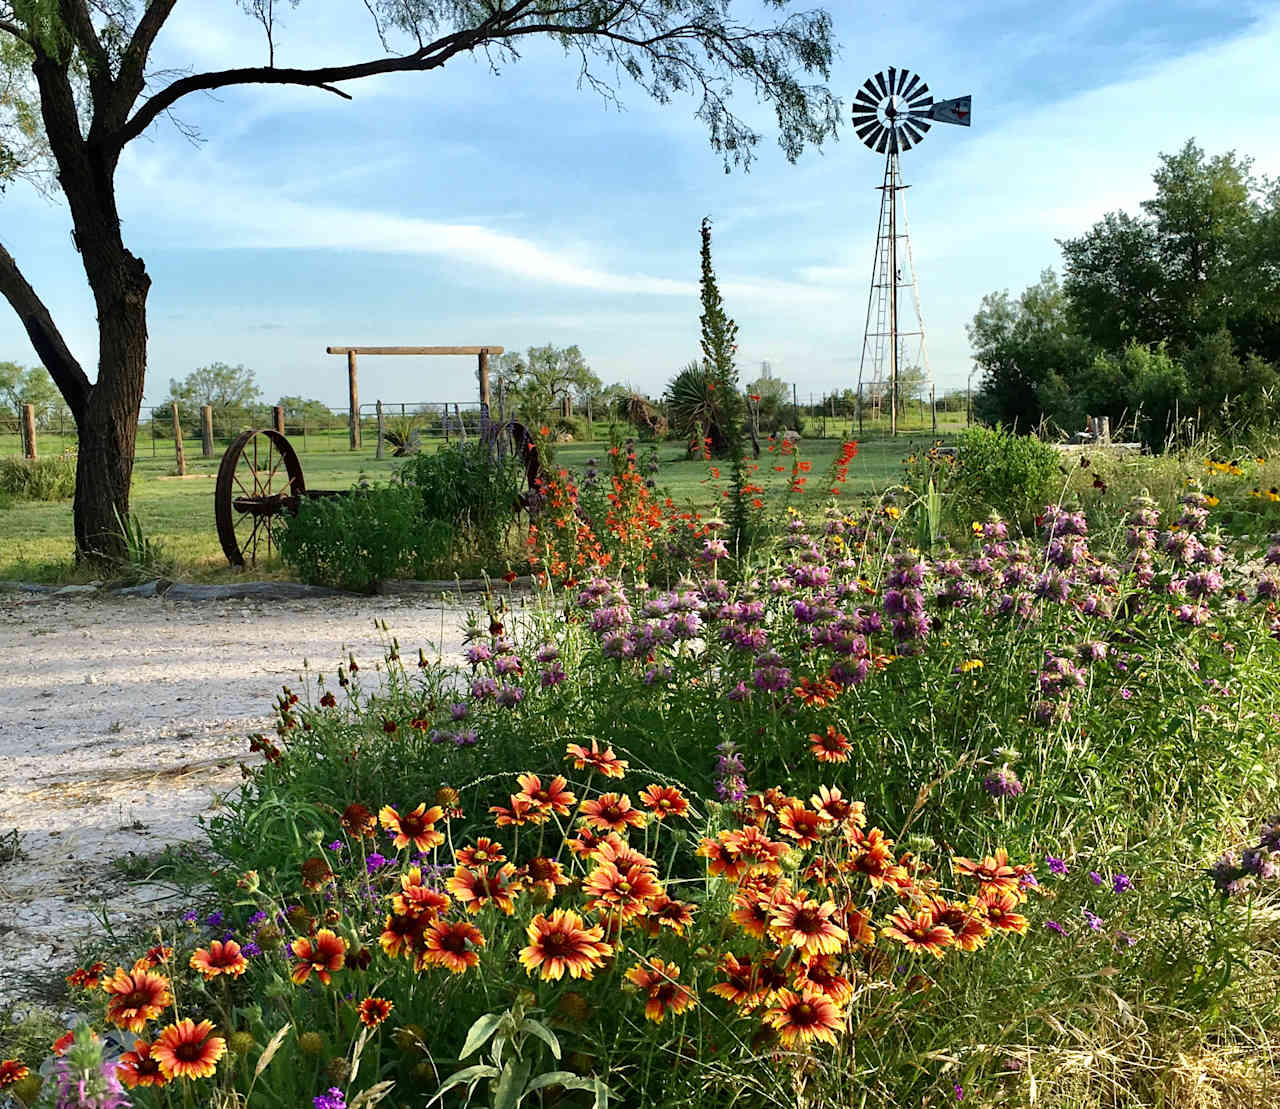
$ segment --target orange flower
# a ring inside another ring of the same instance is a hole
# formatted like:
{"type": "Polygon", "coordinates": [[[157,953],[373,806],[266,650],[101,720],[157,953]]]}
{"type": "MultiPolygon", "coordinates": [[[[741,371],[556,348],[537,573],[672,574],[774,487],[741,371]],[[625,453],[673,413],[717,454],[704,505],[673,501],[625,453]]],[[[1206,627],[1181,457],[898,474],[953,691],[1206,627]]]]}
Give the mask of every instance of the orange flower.
{"type": "Polygon", "coordinates": [[[424,935],[424,948],[418,959],[418,970],[430,965],[444,967],[454,974],[462,974],[469,968],[478,964],[479,958],[476,949],[485,945],[485,938],[479,930],[467,921],[439,923],[431,926],[424,935]]]}
{"type": "Polygon", "coordinates": [[[838,788],[830,788],[824,785],[819,788],[819,792],[810,797],[809,802],[815,810],[824,814],[833,821],[840,823],[848,821],[855,826],[862,827],[865,823],[865,812],[863,802],[846,800],[838,788]]]}
{"type": "Polygon", "coordinates": [[[602,752],[593,738],[589,750],[581,745],[572,743],[568,744],[566,750],[566,757],[571,758],[576,769],[583,769],[588,766],[611,778],[623,778],[628,764],[616,756],[609,745],[602,752]]]}
{"type": "Polygon", "coordinates": [[[197,949],[190,957],[189,965],[200,972],[207,981],[221,974],[239,977],[244,973],[248,965],[239,944],[234,941],[223,941],[212,940],[208,948],[197,949]]]}
{"type": "Polygon", "coordinates": [[[391,914],[387,916],[383,930],[379,937],[379,943],[386,954],[393,959],[411,953],[421,941],[424,932],[431,922],[431,918],[418,915],[391,914]]]}
{"type": "Polygon", "coordinates": [[[362,1000],[357,1007],[359,1018],[362,1024],[369,1028],[375,1028],[388,1018],[393,1008],[392,1002],[375,996],[369,996],[362,1000]]]}
{"type": "Polygon", "coordinates": [[[800,683],[793,691],[797,698],[810,707],[821,708],[834,701],[840,692],[840,687],[832,680],[825,678],[814,681],[806,677],[801,679],[800,683]]]}
{"type": "Polygon", "coordinates": [[[174,1000],[166,977],[152,971],[138,970],[127,972],[118,966],[113,976],[103,981],[102,987],[109,997],[106,1017],[118,1026],[134,1033],[140,1032],[149,1020],[156,1018],[174,1000]]]}
{"type": "Polygon", "coordinates": [[[912,917],[906,909],[898,907],[890,917],[888,923],[882,930],[882,934],[896,940],[913,952],[925,951],[938,958],[942,957],[943,949],[953,944],[955,934],[946,925],[935,923],[931,911],[925,910],[912,917]]]}
{"type": "Polygon", "coordinates": [[[634,865],[622,871],[614,863],[605,863],[594,870],[583,884],[583,893],[593,899],[587,905],[593,912],[617,914],[624,924],[646,910],[649,901],[662,891],[652,873],[646,867],[634,865]]]}
{"type": "Polygon", "coordinates": [[[29,1075],[29,1068],[16,1059],[8,1059],[0,1061],[0,1091],[20,1082],[29,1075]]]}
{"type": "Polygon", "coordinates": [[[1024,934],[1028,928],[1028,919],[1014,911],[1019,903],[1016,895],[1007,891],[992,888],[983,890],[977,901],[977,909],[984,913],[987,922],[995,929],[1012,931],[1018,934],[1024,934]]]}
{"type": "Polygon", "coordinates": [[[673,899],[664,893],[660,893],[651,900],[649,905],[650,919],[656,922],[658,926],[670,928],[677,936],[684,935],[684,929],[692,924],[694,906],[690,903],[673,899]]]}
{"type": "Polygon", "coordinates": [[[152,1044],[140,1039],[135,1041],[133,1050],[123,1053],[117,1064],[116,1076],[125,1087],[131,1089],[141,1086],[164,1086],[168,1080],[163,1073],[158,1059],[152,1056],[152,1044]]]}
{"type": "Polygon", "coordinates": [[[590,979],[595,971],[613,952],[612,946],[603,940],[603,929],[599,926],[583,928],[583,920],[570,910],[555,910],[549,916],[537,915],[527,927],[528,945],[520,951],[520,961],[531,977],[537,970],[542,980],[559,981],[567,969],[572,978],[590,979]]]}
{"type": "Polygon", "coordinates": [[[213,1035],[213,1024],[208,1019],[197,1024],[187,1017],[166,1027],[151,1046],[150,1056],[158,1061],[163,1076],[170,1080],[174,1078],[205,1078],[213,1075],[218,1061],[225,1053],[226,1045],[224,1038],[213,1035]]]}
{"type": "Polygon", "coordinates": [[[816,990],[805,990],[797,994],[790,990],[779,990],[773,1006],[764,1015],[764,1021],[776,1029],[784,1045],[803,1044],[810,1040],[818,1040],[832,1044],[836,1043],[836,1031],[842,1027],[844,1018],[839,1008],[827,995],[816,990]]]}
{"type": "Polygon", "coordinates": [[[733,897],[734,908],[730,914],[730,919],[748,935],[756,939],[764,939],[774,911],[773,896],[770,892],[749,887],[739,890],[733,897]]]}
{"type": "Polygon", "coordinates": [[[811,754],[820,762],[835,763],[843,763],[848,761],[851,744],[848,737],[837,731],[833,725],[828,725],[824,734],[811,733],[809,737],[811,754]]]}
{"type": "Polygon", "coordinates": [[[718,969],[727,979],[712,986],[710,992],[731,1002],[744,1011],[748,1011],[762,1004],[768,1004],[785,985],[787,980],[784,972],[777,967],[775,957],[766,952],[759,964],[753,963],[750,959],[740,960],[730,952],[723,957],[718,969]]]}
{"type": "Polygon", "coordinates": [[[569,886],[570,880],[564,873],[561,864],[556,860],[543,856],[537,856],[530,860],[519,872],[520,877],[529,884],[530,888],[539,892],[549,899],[555,895],[557,888],[569,886]]]}
{"type": "Polygon", "coordinates": [[[664,820],[667,816],[682,817],[687,815],[689,804],[679,789],[671,786],[660,786],[653,783],[639,794],[640,802],[653,813],[656,820],[664,820]]]}
{"type": "Polygon", "coordinates": [[[455,853],[455,860],[458,865],[471,868],[482,865],[493,864],[501,864],[506,861],[505,850],[502,845],[486,837],[478,837],[475,845],[462,848],[455,853]]]}
{"type": "Polygon", "coordinates": [[[873,889],[879,889],[886,884],[899,886],[910,879],[905,868],[896,864],[892,851],[893,841],[886,838],[880,828],[873,828],[864,834],[858,829],[853,830],[852,836],[859,849],[850,859],[849,866],[853,872],[865,874],[869,879],[873,889]]]}
{"type": "Polygon", "coordinates": [[[998,848],[993,856],[987,856],[979,862],[963,857],[952,857],[953,872],[975,878],[984,891],[990,888],[1016,893],[1019,889],[1019,878],[1017,870],[1009,864],[1007,851],[1003,848],[998,848]]]}
{"type": "MultiPolygon", "coordinates": [[[[69,985],[86,989],[96,988],[100,983],[102,974],[105,970],[107,965],[99,960],[87,968],[78,968],[66,977],[66,981],[69,985]]],[[[149,966],[143,969],[151,969],[149,966]]]]}
{"type": "Polygon", "coordinates": [[[851,983],[847,977],[838,973],[835,966],[834,957],[830,955],[818,955],[805,962],[796,963],[794,974],[794,984],[796,991],[815,990],[827,996],[838,1006],[843,1006],[851,999],[853,992],[851,983]]]}
{"type": "Polygon", "coordinates": [[[299,961],[292,970],[291,978],[294,983],[301,984],[306,981],[313,969],[321,982],[326,985],[330,984],[332,973],[344,968],[348,942],[328,929],[320,929],[313,939],[305,937],[295,940],[291,946],[292,953],[299,961]]]}
{"type": "MultiPolygon", "coordinates": [[[[173,948],[165,945],[153,945],[134,965],[134,970],[150,970],[162,963],[166,963],[173,957],[173,948]]],[[[95,966],[102,966],[105,964],[95,964],[95,966]]]]}
{"type": "Polygon", "coordinates": [[[390,896],[394,913],[407,916],[421,916],[431,920],[448,909],[451,904],[450,898],[445,894],[424,884],[420,868],[415,866],[406,874],[401,876],[401,891],[390,896]]]}
{"type": "Polygon", "coordinates": [[[579,810],[579,819],[583,824],[601,831],[625,832],[628,827],[642,828],[645,823],[644,813],[634,808],[629,797],[624,794],[606,793],[593,800],[584,801],[579,810]]]}
{"type": "Polygon", "coordinates": [[[608,832],[598,841],[590,853],[592,860],[599,864],[612,863],[620,869],[625,869],[631,866],[640,866],[645,867],[656,873],[657,865],[655,861],[631,846],[618,833],[608,832]]]}
{"type": "Polygon", "coordinates": [[[74,1041],[74,1030],[68,1029],[64,1033],[53,1042],[50,1049],[55,1056],[62,1056],[74,1041]]]}
{"type": "Polygon", "coordinates": [[[557,815],[567,817],[571,807],[577,800],[574,794],[567,790],[567,780],[561,776],[555,776],[544,789],[538,776],[533,774],[521,774],[517,780],[522,790],[512,798],[514,804],[517,798],[526,801],[543,809],[548,809],[557,815]]]}
{"type": "Polygon", "coordinates": [[[357,802],[349,805],[345,808],[340,819],[341,827],[353,838],[373,837],[378,822],[372,812],[364,805],[357,802]]]}
{"type": "Polygon", "coordinates": [[[659,1024],[668,1011],[678,1016],[692,1006],[695,1000],[693,993],[676,981],[680,974],[680,967],[675,964],[668,964],[657,957],[638,964],[627,971],[625,977],[640,989],[648,994],[645,1007],[645,1018],[659,1024]]]}
{"type": "Polygon", "coordinates": [[[515,826],[523,826],[527,823],[544,824],[550,819],[550,814],[532,802],[512,794],[510,810],[503,806],[491,806],[489,811],[496,814],[495,822],[498,827],[515,826]]]}
{"type": "Polygon", "coordinates": [[[411,843],[421,852],[425,852],[445,842],[445,837],[434,829],[434,824],[443,817],[443,810],[438,806],[427,808],[424,801],[413,810],[401,816],[391,805],[384,806],[379,812],[379,821],[386,830],[393,835],[393,845],[397,850],[405,848],[411,843]]]}
{"type": "Polygon", "coordinates": [[[828,820],[825,814],[804,808],[802,803],[784,808],[779,815],[779,833],[796,841],[795,847],[802,849],[809,847],[816,843],[825,830],[828,820]]]}
{"type": "Polygon", "coordinates": [[[504,865],[491,875],[486,865],[473,870],[465,867],[458,867],[446,884],[448,891],[461,906],[470,914],[478,913],[484,906],[491,903],[506,915],[512,915],[514,908],[513,896],[521,891],[522,886],[515,866],[509,863],[504,865]]]}
{"type": "Polygon", "coordinates": [[[770,930],[780,942],[796,948],[804,955],[835,954],[848,940],[848,933],[831,920],[837,909],[831,900],[820,904],[815,900],[801,896],[786,900],[776,909],[770,921],[770,930]]]}

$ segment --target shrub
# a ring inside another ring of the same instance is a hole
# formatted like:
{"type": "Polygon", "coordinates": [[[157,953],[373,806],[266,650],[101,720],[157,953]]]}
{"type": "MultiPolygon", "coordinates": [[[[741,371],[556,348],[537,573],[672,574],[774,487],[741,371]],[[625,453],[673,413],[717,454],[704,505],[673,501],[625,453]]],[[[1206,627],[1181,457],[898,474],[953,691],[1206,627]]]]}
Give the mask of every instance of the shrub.
{"type": "Polygon", "coordinates": [[[401,470],[401,481],[418,495],[423,520],[447,524],[453,531],[454,543],[468,543],[478,558],[487,565],[502,561],[509,529],[515,517],[519,502],[521,471],[516,458],[496,450],[487,442],[476,440],[465,443],[447,445],[434,452],[417,454],[408,458],[401,470]]]}
{"type": "Polygon", "coordinates": [[[370,592],[378,583],[403,573],[420,574],[427,565],[448,553],[454,537],[452,526],[441,519],[425,519],[418,490],[396,486],[361,488],[339,496],[304,499],[296,516],[284,518],[276,533],[281,557],[304,581],[359,592],[370,592]]]}
{"type": "Polygon", "coordinates": [[[992,511],[1019,523],[1025,532],[1031,530],[1035,514],[1055,497],[1060,461],[1056,448],[1032,436],[1018,435],[999,427],[993,428],[971,427],[961,433],[958,444],[959,467],[955,482],[956,510],[978,519],[992,511]]]}
{"type": "Polygon", "coordinates": [[[60,455],[31,460],[19,457],[0,458],[0,493],[8,494],[18,499],[46,501],[64,500],[73,496],[75,487],[76,457],[74,453],[65,452],[60,455]]]}

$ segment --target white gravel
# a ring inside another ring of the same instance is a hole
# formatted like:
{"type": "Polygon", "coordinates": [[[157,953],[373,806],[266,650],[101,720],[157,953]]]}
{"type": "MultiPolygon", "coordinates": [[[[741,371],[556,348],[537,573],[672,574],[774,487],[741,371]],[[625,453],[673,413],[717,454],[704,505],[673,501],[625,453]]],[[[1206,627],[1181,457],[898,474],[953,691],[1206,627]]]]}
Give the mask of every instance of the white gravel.
{"type": "Polygon", "coordinates": [[[197,814],[217,807],[219,796],[240,781],[239,760],[248,755],[245,736],[268,725],[281,684],[301,687],[303,660],[330,675],[350,650],[370,676],[385,647],[375,621],[384,619],[407,657],[439,648],[446,663],[458,661],[465,606],[483,605],[481,597],[448,604],[420,597],[339,597],[267,603],[260,601],[173,602],[88,596],[60,597],[0,594],[0,838],[19,831],[20,857],[0,864],[0,1004],[24,998],[70,968],[75,949],[94,930],[101,931],[104,908],[113,925],[152,915],[172,892],[158,887],[123,887],[108,861],[132,852],[144,856],[198,835],[197,814]]]}

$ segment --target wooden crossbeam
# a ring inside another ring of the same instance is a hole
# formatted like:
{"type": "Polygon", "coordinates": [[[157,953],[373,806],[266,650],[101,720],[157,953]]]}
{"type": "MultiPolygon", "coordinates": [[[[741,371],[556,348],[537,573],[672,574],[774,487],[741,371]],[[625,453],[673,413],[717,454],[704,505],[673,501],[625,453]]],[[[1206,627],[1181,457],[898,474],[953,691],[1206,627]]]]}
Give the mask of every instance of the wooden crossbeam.
{"type": "Polygon", "coordinates": [[[501,346],[491,345],[489,346],[435,346],[413,347],[364,347],[330,346],[326,348],[327,354],[412,355],[460,355],[501,354],[505,349],[501,346]]]}

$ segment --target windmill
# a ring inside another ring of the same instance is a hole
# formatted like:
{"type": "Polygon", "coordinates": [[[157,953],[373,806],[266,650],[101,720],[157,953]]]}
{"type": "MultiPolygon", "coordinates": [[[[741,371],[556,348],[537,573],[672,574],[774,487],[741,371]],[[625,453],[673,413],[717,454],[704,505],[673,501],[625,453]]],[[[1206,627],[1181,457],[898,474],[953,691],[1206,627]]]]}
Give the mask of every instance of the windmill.
{"type": "MultiPolygon", "coordinates": [[[[932,375],[928,364],[918,287],[911,250],[904,202],[897,195],[908,186],[902,185],[899,154],[920,143],[934,121],[970,126],[971,96],[935,102],[926,83],[906,69],[891,67],[867,80],[855,94],[852,113],[855,133],[872,150],[886,155],[881,204],[858,385],[859,432],[862,424],[864,375],[869,371],[871,408],[877,415],[887,387],[890,403],[891,434],[897,434],[899,372],[904,351],[903,340],[918,340],[918,365],[923,369],[933,403],[932,375]],[[899,330],[898,292],[909,283],[912,291],[917,326],[915,331],[899,330]],[[899,255],[899,240],[904,241],[910,281],[904,281],[899,255]]],[[[936,432],[936,409],[932,418],[936,432]]]]}

